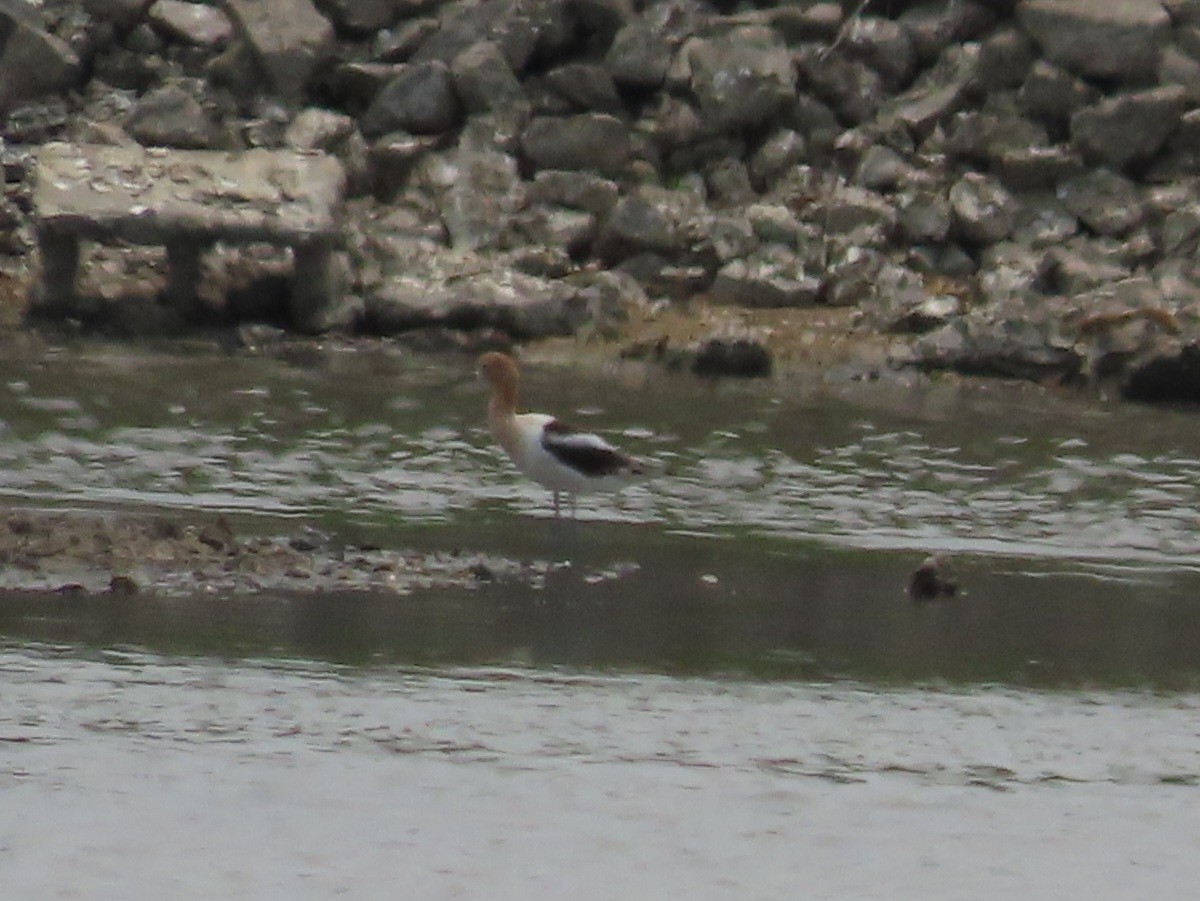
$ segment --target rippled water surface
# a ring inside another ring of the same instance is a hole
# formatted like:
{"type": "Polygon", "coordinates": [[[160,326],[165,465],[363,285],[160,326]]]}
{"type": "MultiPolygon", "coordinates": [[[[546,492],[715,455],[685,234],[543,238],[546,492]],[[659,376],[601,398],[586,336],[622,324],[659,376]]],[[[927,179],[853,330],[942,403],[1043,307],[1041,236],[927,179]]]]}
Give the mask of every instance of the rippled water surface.
{"type": "MultiPolygon", "coordinates": [[[[799,384],[698,384],[690,378],[652,377],[639,368],[587,375],[545,365],[526,374],[527,403],[606,431],[658,466],[660,475],[645,489],[586,502],[582,518],[640,523],[719,536],[748,534],[874,548],[912,548],[1195,566],[1200,560],[1196,526],[1198,472],[1193,413],[1072,402],[1069,398],[938,386],[840,389],[799,384]]],[[[333,352],[298,362],[206,354],[185,358],[92,349],[2,362],[3,494],[16,502],[131,504],[319,517],[383,526],[420,523],[464,528],[489,517],[547,513],[545,494],[518,478],[488,444],[481,420],[484,395],[466,358],[443,361],[377,352],[333,352]]]]}
{"type": "Polygon", "coordinates": [[[240,527],[280,535],[305,526],[373,546],[477,550],[550,563],[544,580],[415,593],[268,592],[253,596],[70,597],[0,594],[0,880],[13,897],[585,897],[1003,898],[1037,885],[1039,898],[1185,896],[1200,873],[1184,836],[1195,834],[1200,773],[1200,556],[1195,412],[1138,408],[1017,389],[700,383],[632,367],[585,373],[544,364],[526,372],[526,402],[606,432],[651,464],[655,478],[620,495],[583,499],[575,522],[552,519],[546,493],[522,480],[488,443],[472,362],[382,351],[299,351],[290,359],[91,347],[13,350],[0,363],[0,501],[11,506],[233,515],[240,527]],[[951,603],[915,607],[903,593],[911,568],[930,550],[949,552],[964,592],[951,603]]]}

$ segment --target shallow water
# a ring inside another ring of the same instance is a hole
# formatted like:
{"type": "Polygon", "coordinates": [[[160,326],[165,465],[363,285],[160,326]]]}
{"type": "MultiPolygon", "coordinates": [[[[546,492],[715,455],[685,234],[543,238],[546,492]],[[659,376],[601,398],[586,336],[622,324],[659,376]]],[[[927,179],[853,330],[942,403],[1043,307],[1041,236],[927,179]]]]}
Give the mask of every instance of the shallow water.
{"type": "Polygon", "coordinates": [[[0,876],[10,897],[460,898],[666,898],[1008,898],[1035,885],[1038,898],[1187,897],[1200,873],[1191,838],[1200,824],[1197,700],[1114,693],[1043,694],[991,688],[965,692],[866,689],[854,686],[571,675],[524,670],[424,671],[343,669],[309,664],[191,661],[124,653],[81,657],[74,648],[25,648],[0,653],[5,692],[0,712],[0,876]]]}
{"type": "Polygon", "coordinates": [[[658,473],[646,486],[581,502],[575,523],[553,520],[545,492],[524,482],[488,443],[472,363],[372,350],[304,352],[287,359],[89,347],[13,350],[0,361],[0,501],[17,506],[233,514],[240,527],[278,535],[311,524],[342,540],[388,547],[479,551],[550,563],[546,579],[412,594],[273,591],[234,597],[179,591],[122,598],[0,593],[0,882],[17,897],[395,897],[548,897],[752,897],[1007,897],[1036,883],[1041,897],[1183,896],[1200,872],[1183,837],[1195,833],[1200,772],[1200,554],[1194,414],[990,388],[699,383],[630,366],[597,374],[535,366],[527,373],[527,401],[614,435],[658,473]],[[944,605],[913,606],[903,592],[912,568],[928,550],[950,551],[964,595],[944,605]]]}

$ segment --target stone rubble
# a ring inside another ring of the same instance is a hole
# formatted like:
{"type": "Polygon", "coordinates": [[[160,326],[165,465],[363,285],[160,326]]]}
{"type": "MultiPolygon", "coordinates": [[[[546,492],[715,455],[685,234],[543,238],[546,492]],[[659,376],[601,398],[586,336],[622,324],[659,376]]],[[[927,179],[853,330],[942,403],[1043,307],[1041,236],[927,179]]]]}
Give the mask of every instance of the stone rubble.
{"type": "MultiPolygon", "coordinates": [[[[501,330],[515,340],[612,330],[631,307],[692,300],[749,309],[853,307],[860,327],[895,336],[889,365],[1071,382],[1112,379],[1132,398],[1199,400],[1200,276],[1200,0],[941,0],[746,2],[727,0],[273,0],[2,0],[0,80],[5,193],[0,210],[0,254],[29,257],[36,214],[29,197],[29,146],[54,141],[242,151],[255,148],[313,150],[336,155],[346,172],[346,298],[327,326],[395,336],[416,329],[501,330]]],[[[740,338],[721,333],[691,349],[711,369],[740,338]]],[[[738,362],[734,371],[762,373],[771,366],[738,362]]]]}

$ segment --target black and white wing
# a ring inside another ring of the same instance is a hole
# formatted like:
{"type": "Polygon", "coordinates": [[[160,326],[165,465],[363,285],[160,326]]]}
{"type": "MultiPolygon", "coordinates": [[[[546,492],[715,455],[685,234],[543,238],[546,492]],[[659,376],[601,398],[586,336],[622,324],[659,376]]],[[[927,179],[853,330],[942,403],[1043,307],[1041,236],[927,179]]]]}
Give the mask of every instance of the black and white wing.
{"type": "Polygon", "coordinates": [[[543,426],[541,442],[543,448],[562,464],[586,476],[598,478],[608,476],[637,474],[640,470],[634,460],[598,435],[579,431],[553,418],[543,426]]]}

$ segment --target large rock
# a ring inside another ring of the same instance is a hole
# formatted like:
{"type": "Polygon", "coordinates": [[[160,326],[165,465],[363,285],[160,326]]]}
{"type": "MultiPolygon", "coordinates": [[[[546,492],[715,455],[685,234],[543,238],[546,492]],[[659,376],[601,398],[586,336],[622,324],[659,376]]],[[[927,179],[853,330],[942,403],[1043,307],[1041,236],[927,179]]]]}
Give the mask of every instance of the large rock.
{"type": "Polygon", "coordinates": [[[878,118],[884,126],[903,125],[918,139],[923,139],[941,122],[965,106],[979,84],[980,48],[976,43],[954,48],[943,55],[935,66],[921,75],[909,90],[888,100],[878,118]]]}
{"type": "Polygon", "coordinates": [[[819,209],[812,211],[813,220],[821,226],[828,238],[835,243],[864,245],[871,243],[881,243],[891,236],[896,225],[897,213],[893,204],[879,194],[861,187],[837,185],[822,199],[819,209]]]}
{"type": "Polygon", "coordinates": [[[597,254],[607,262],[614,263],[645,253],[651,253],[669,257],[679,253],[683,248],[683,243],[677,223],[658,205],[636,195],[621,198],[604,224],[598,239],[597,254]]]}
{"type": "Polygon", "coordinates": [[[499,328],[520,339],[572,335],[587,323],[611,321],[620,315],[620,300],[615,294],[604,290],[602,285],[575,286],[562,281],[550,281],[505,269],[480,273],[476,264],[475,272],[459,277],[436,279],[420,274],[394,276],[365,298],[365,319],[368,328],[381,334],[392,334],[421,328],[446,327],[468,329],[499,328]]]}
{"type": "Polygon", "coordinates": [[[1002,27],[994,32],[982,43],[979,69],[981,82],[988,91],[996,91],[1019,87],[1024,82],[1035,60],[1035,50],[1031,41],[1026,34],[1014,27],[1002,27]]]}
{"type": "Polygon", "coordinates": [[[1016,110],[998,102],[986,104],[985,109],[959,112],[947,124],[943,149],[952,156],[963,159],[982,167],[990,167],[1007,152],[1048,145],[1047,129],[1024,117],[1016,110]]]}
{"type": "Polygon", "coordinates": [[[1160,150],[1176,127],[1187,104],[1186,91],[1182,86],[1174,85],[1118,95],[1077,111],[1071,118],[1071,134],[1073,143],[1089,161],[1122,170],[1132,164],[1148,160],[1160,150]]]}
{"type": "Polygon", "coordinates": [[[1142,223],[1145,217],[1145,204],[1137,186],[1130,180],[1108,169],[1099,168],[1064,182],[1059,188],[1057,194],[1064,207],[1092,231],[1100,235],[1117,236],[1125,235],[1142,223]]]}
{"type": "Polygon", "coordinates": [[[865,62],[840,51],[828,52],[822,47],[809,45],[796,52],[796,66],[812,94],[835,111],[841,120],[852,123],[866,122],[874,118],[885,101],[886,97],[881,76],[865,62]]]}
{"type": "Polygon", "coordinates": [[[815,305],[821,298],[821,284],[818,279],[803,272],[796,260],[757,257],[746,260],[733,260],[718,271],[710,291],[713,302],[748,308],[789,308],[815,305]]]}
{"type": "Polygon", "coordinates": [[[871,296],[879,274],[884,264],[883,256],[877,252],[855,247],[851,247],[837,259],[832,260],[826,269],[822,289],[822,299],[828,306],[845,307],[857,305],[871,296]]]}
{"type": "Polygon", "coordinates": [[[1025,113],[1057,131],[1065,131],[1070,118],[1076,109],[1096,101],[1101,97],[1099,90],[1063,69],[1042,60],[1035,62],[1018,92],[1017,99],[1019,106],[1025,113]]]}
{"type": "Polygon", "coordinates": [[[317,9],[311,0],[225,0],[225,7],[237,31],[252,49],[275,94],[289,102],[301,100],[311,77],[320,66],[327,62],[333,50],[334,27],[317,9]]]}
{"type": "Polygon", "coordinates": [[[882,76],[887,86],[892,89],[904,87],[910,80],[916,68],[916,52],[908,32],[893,20],[874,16],[854,16],[845,33],[845,41],[847,48],[882,76]]]}
{"type": "Polygon", "coordinates": [[[360,127],[366,137],[377,137],[393,131],[401,131],[417,135],[437,135],[455,128],[461,120],[462,108],[454,84],[454,80],[447,65],[440,61],[402,66],[395,77],[384,86],[362,117],[360,127]]]}
{"type": "Polygon", "coordinates": [[[1062,146],[1046,147],[1031,146],[1020,148],[1011,148],[1002,152],[994,163],[996,173],[1004,185],[1011,191],[1024,191],[1054,189],[1060,182],[1082,175],[1085,163],[1078,154],[1062,146]]]}
{"type": "Polygon", "coordinates": [[[630,159],[631,144],[628,126],[615,116],[599,113],[589,113],[574,116],[560,117],[535,117],[521,134],[521,148],[526,159],[534,170],[551,169],[593,172],[606,175],[618,174],[630,159]]]}
{"type": "Polygon", "coordinates": [[[776,181],[804,161],[808,153],[808,147],[805,138],[795,130],[784,128],[775,132],[765,140],[752,155],[749,161],[749,174],[752,182],[758,190],[767,190],[773,187],[776,181]]]}
{"type": "Polygon", "coordinates": [[[491,143],[487,120],[473,120],[454,149],[427,158],[417,168],[412,179],[435,204],[443,222],[452,247],[458,250],[473,250],[486,248],[505,249],[514,239],[511,222],[525,203],[524,185],[518,173],[517,160],[491,143]]]}
{"type": "Polygon", "coordinates": [[[919,367],[929,369],[949,369],[972,375],[991,375],[1032,379],[1063,379],[1078,375],[1083,362],[1070,341],[1055,335],[1053,325],[1035,309],[1016,307],[1010,314],[990,315],[980,312],[960,317],[919,339],[914,345],[912,362],[919,367]]]}
{"type": "Polygon", "coordinates": [[[15,104],[47,94],[61,92],[76,86],[82,76],[80,59],[68,44],[43,30],[31,6],[19,0],[3,0],[0,4],[0,35],[4,36],[0,49],[0,114],[7,114],[15,104]]]}
{"type": "Polygon", "coordinates": [[[284,143],[294,149],[321,151],[331,154],[340,160],[346,172],[348,192],[352,197],[369,190],[371,177],[366,143],[351,117],[321,108],[309,107],[295,116],[284,132],[284,143]]]}
{"type": "Polygon", "coordinates": [[[1161,48],[1170,30],[1170,17],[1159,0],[1021,0],[1016,10],[1020,23],[1039,45],[1047,59],[1085,77],[1143,79],[1154,76],[1161,48]]]}
{"type": "Polygon", "coordinates": [[[623,115],[625,107],[610,73],[603,66],[589,63],[569,63],[550,70],[543,78],[541,83],[550,94],[567,105],[571,111],[595,111],[623,115]]]}
{"type": "Polygon", "coordinates": [[[224,45],[232,36],[234,30],[227,16],[216,7],[179,0],[157,0],[148,10],[148,19],[152,27],[169,39],[191,45],[210,48],[224,45]]]}
{"type": "Polygon", "coordinates": [[[490,112],[523,121],[528,117],[529,104],[521,85],[498,45],[490,40],[472,46],[455,57],[451,66],[457,93],[468,114],[490,112]]]}
{"type": "Polygon", "coordinates": [[[935,59],[952,44],[975,39],[986,32],[995,22],[996,14],[986,3],[969,0],[956,0],[952,3],[938,2],[912,3],[897,20],[907,33],[920,61],[927,64],[935,59]]]}
{"type": "Polygon", "coordinates": [[[1013,196],[997,181],[988,176],[977,173],[967,173],[950,189],[949,196],[952,218],[952,229],[959,238],[973,245],[986,245],[998,243],[1008,237],[1015,227],[1019,205],[1013,196]]]}
{"type": "Polygon", "coordinates": [[[322,6],[339,30],[355,35],[365,35],[374,33],[393,24],[399,16],[399,6],[395,0],[323,0],[322,6]]]}
{"type": "Polygon", "coordinates": [[[221,145],[222,133],[201,101],[204,89],[204,84],[193,79],[177,79],[144,94],[131,111],[126,123],[126,129],[139,143],[149,146],[164,146],[188,149],[215,149],[221,145]]]}
{"type": "Polygon", "coordinates": [[[423,40],[412,58],[413,62],[439,61],[448,64],[463,51],[483,41],[492,41],[498,46],[512,70],[519,74],[523,73],[536,52],[552,56],[566,27],[566,3],[530,3],[525,0],[488,0],[481,3],[443,3],[439,12],[436,29],[423,40]]]}
{"type": "Polygon", "coordinates": [[[771,30],[759,28],[745,28],[711,39],[694,39],[687,42],[680,51],[680,58],[690,74],[689,86],[707,126],[716,131],[732,131],[761,126],[774,119],[795,94],[795,75],[789,50],[771,30]]]}
{"type": "Polygon", "coordinates": [[[1071,296],[1126,278],[1131,274],[1129,268],[1111,260],[1106,255],[1093,251],[1091,241],[1076,242],[1072,245],[1060,245],[1048,249],[1042,268],[1042,280],[1048,292],[1071,296]]]}
{"type": "Polygon", "coordinates": [[[672,0],[668,2],[651,4],[639,17],[625,24],[616,34],[605,56],[604,63],[617,85],[634,90],[655,90],[662,86],[678,45],[707,18],[706,12],[698,8],[698,4],[684,0],[672,0]]]}
{"type": "Polygon", "coordinates": [[[141,21],[147,9],[154,0],[83,0],[82,6],[87,13],[97,20],[112,24],[123,30],[131,29],[141,21]]]}
{"type": "Polygon", "coordinates": [[[619,186],[614,182],[591,173],[554,170],[544,170],[537,173],[532,182],[527,185],[528,200],[535,204],[552,204],[576,210],[581,210],[596,216],[607,216],[616,204],[620,195],[619,186]]]}
{"type": "Polygon", "coordinates": [[[941,192],[926,190],[902,194],[897,210],[897,230],[902,239],[913,244],[940,244],[946,240],[951,226],[951,214],[949,202],[941,192]]]}

